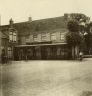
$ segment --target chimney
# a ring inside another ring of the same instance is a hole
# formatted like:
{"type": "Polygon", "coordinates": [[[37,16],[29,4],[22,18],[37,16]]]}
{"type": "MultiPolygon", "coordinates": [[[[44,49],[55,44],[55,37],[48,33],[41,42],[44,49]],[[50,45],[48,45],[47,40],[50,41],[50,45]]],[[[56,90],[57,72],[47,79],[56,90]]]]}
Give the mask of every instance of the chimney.
{"type": "Polygon", "coordinates": [[[32,22],[32,17],[28,17],[28,22],[32,22]]]}
{"type": "Polygon", "coordinates": [[[13,23],[14,23],[12,19],[12,17],[9,22],[10,27],[13,27],[13,23]]]}

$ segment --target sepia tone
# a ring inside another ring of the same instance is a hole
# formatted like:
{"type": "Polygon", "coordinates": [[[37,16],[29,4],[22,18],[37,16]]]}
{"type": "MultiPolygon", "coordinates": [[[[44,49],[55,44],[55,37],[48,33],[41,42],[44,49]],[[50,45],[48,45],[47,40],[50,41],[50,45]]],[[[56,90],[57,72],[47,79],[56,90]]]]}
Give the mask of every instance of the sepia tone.
{"type": "MultiPolygon", "coordinates": [[[[33,20],[32,16],[29,16],[27,21],[16,22],[14,21],[17,21],[10,17],[9,22],[9,24],[1,25],[0,26],[0,96],[92,96],[92,63],[91,65],[92,59],[92,24],[91,17],[81,12],[81,13],[74,11],[74,12],[67,13],[69,12],[65,12],[60,16],[56,15],[49,18],[45,18],[45,17],[37,20],[33,20]]],[[[48,3],[45,0],[44,3],[48,3]]],[[[36,2],[33,3],[36,4],[36,2]]],[[[55,3],[54,1],[53,4],[55,3]]]]}

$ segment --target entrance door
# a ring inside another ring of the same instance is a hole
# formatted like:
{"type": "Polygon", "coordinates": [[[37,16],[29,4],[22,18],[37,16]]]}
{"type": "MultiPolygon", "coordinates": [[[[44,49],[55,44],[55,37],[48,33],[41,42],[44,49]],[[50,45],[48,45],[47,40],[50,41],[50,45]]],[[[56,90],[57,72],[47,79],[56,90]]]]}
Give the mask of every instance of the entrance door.
{"type": "Polygon", "coordinates": [[[28,48],[30,49],[27,49],[27,58],[28,60],[32,60],[33,58],[33,52],[32,48],[28,48]]]}
{"type": "Polygon", "coordinates": [[[47,50],[47,46],[42,46],[41,49],[41,58],[42,60],[46,60],[47,58],[47,53],[46,48],[47,50]]]}
{"type": "Polygon", "coordinates": [[[41,47],[37,46],[35,48],[35,52],[34,50],[35,54],[35,59],[39,60],[40,58],[41,60],[41,47]]]}

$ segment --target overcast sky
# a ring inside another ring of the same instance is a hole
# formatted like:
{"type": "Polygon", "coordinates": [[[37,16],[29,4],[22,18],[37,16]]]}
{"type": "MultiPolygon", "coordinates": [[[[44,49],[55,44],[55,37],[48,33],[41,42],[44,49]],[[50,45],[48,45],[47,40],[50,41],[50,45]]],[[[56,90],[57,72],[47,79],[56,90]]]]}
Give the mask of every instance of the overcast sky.
{"type": "Polygon", "coordinates": [[[9,19],[12,18],[13,18],[13,19],[15,23],[18,22],[22,22],[27,21],[29,16],[31,16],[33,20],[38,19],[48,18],[61,16],[65,14],[63,13],[83,13],[87,15],[88,16],[92,17],[92,0],[0,0],[0,6],[1,22],[2,26],[3,24],[7,24],[9,23],[9,19]]]}

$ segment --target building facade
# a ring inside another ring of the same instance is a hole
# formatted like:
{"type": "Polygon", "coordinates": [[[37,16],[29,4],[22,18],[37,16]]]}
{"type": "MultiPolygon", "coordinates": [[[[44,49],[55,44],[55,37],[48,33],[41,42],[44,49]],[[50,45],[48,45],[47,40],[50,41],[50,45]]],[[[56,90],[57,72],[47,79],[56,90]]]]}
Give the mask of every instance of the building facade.
{"type": "MultiPolygon", "coordinates": [[[[42,59],[46,60],[51,59],[67,59],[68,57],[68,53],[66,41],[65,37],[67,32],[68,32],[67,28],[65,27],[67,27],[64,16],[61,17],[51,18],[50,19],[38,20],[26,22],[19,24],[22,30],[23,29],[25,30],[21,31],[20,29],[20,32],[18,36],[19,36],[19,43],[15,48],[15,55],[14,55],[16,60],[36,59],[34,60],[42,59]],[[20,51],[17,51],[18,50],[20,51]]],[[[17,28],[16,26],[18,26],[16,23],[15,26],[17,28]]]]}
{"type": "Polygon", "coordinates": [[[40,60],[38,59],[47,60],[53,60],[60,59],[58,60],[64,59],[68,59],[72,58],[72,50],[67,44],[66,39],[66,35],[68,31],[67,26],[68,21],[72,19],[76,14],[71,14],[73,15],[68,14],[64,14],[64,16],[52,18],[45,19],[39,20],[34,20],[33,22],[31,17],[29,17],[29,20],[25,22],[16,23],[15,24],[11,18],[9,25],[7,25],[1,26],[1,32],[0,34],[2,34],[0,38],[1,46],[0,51],[2,54],[2,49],[4,49],[8,58],[15,60],[40,60]]]}
{"type": "Polygon", "coordinates": [[[14,48],[17,43],[17,30],[13,27],[13,23],[12,19],[9,21],[9,25],[1,26],[0,29],[1,29],[0,34],[0,58],[1,56],[0,61],[2,60],[2,56],[6,58],[3,59],[10,59],[10,60],[14,59],[14,51],[13,53],[14,49],[14,48]]]}

